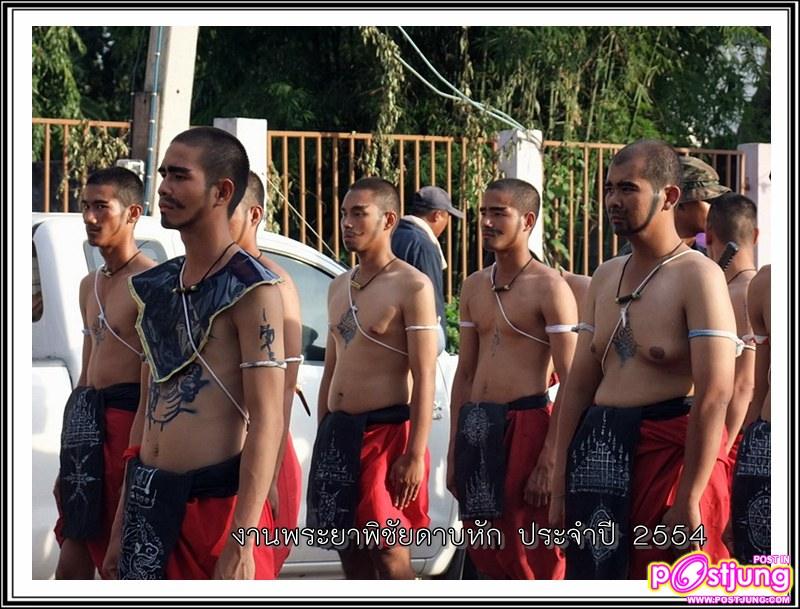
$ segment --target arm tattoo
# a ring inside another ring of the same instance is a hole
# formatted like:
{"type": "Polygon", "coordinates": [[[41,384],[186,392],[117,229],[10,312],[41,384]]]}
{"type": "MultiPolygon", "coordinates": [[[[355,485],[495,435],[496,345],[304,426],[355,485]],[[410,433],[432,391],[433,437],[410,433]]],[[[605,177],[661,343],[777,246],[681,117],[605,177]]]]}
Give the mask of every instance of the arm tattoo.
{"type": "Polygon", "coordinates": [[[193,402],[199,393],[210,381],[202,379],[202,367],[196,363],[191,363],[184,372],[172,379],[157,384],[151,377],[147,408],[147,415],[149,426],[160,424],[162,431],[164,426],[173,420],[182,412],[196,413],[196,409],[184,407],[183,404],[193,402]],[[165,409],[160,416],[155,413],[161,400],[165,401],[165,409]]]}
{"type": "Polygon", "coordinates": [[[262,341],[260,348],[263,351],[267,351],[270,360],[275,360],[275,354],[272,347],[276,337],[276,331],[267,321],[265,310],[262,308],[262,321],[264,322],[259,325],[259,336],[262,341]]]}

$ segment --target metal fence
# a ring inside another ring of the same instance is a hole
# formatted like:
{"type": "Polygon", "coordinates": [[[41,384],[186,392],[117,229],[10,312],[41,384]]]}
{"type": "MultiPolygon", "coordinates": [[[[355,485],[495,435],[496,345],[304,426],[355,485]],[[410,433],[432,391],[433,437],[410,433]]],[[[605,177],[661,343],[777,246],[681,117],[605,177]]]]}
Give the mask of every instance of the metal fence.
{"type": "Polygon", "coordinates": [[[34,159],[41,159],[34,162],[33,207],[34,211],[77,211],[77,203],[71,197],[71,186],[69,182],[70,158],[68,153],[70,140],[75,134],[75,130],[81,128],[90,132],[96,130],[112,134],[124,139],[129,138],[132,123],[120,121],[87,121],[72,119],[34,118],[32,120],[33,129],[34,159]]]}
{"type": "MultiPolygon", "coordinates": [[[[554,261],[571,272],[589,275],[605,260],[617,254],[620,245],[614,232],[605,230],[602,197],[606,172],[611,159],[624,145],[620,144],[552,141],[547,139],[543,143],[544,165],[544,203],[551,207],[550,226],[545,227],[545,241],[550,241],[548,249],[554,261]]],[[[737,150],[729,150],[675,147],[677,154],[698,157],[716,169],[720,177],[720,182],[735,191],[742,193],[745,189],[745,154],[737,150]]]]}
{"type": "MultiPolygon", "coordinates": [[[[267,138],[267,195],[273,206],[273,223],[279,231],[343,262],[352,264],[354,259],[343,251],[340,244],[339,208],[349,185],[366,174],[368,153],[374,144],[373,135],[353,132],[269,131],[267,138]]],[[[391,174],[399,190],[402,208],[422,185],[437,185],[450,192],[455,206],[465,212],[465,220],[453,220],[444,234],[443,249],[448,266],[445,283],[446,297],[449,302],[467,275],[484,267],[485,259],[477,214],[480,192],[475,177],[478,173],[484,182],[499,176],[497,143],[493,141],[472,140],[462,137],[396,134],[391,136],[391,166],[382,175],[391,174]]],[[[552,263],[557,263],[572,272],[590,275],[603,261],[616,254],[621,245],[613,231],[606,230],[602,205],[603,184],[608,162],[623,144],[547,141],[543,143],[544,167],[543,218],[546,250],[552,263]]],[[[66,152],[70,129],[79,125],[81,121],[33,118],[34,129],[44,129],[44,161],[43,192],[34,208],[57,211],[51,203],[52,183],[50,161],[52,145],[51,130],[60,130],[61,163],[60,174],[64,176],[68,161],[66,152]]],[[[717,169],[722,183],[739,192],[744,192],[744,155],[741,151],[677,148],[678,153],[700,157],[717,169]]],[[[89,122],[91,129],[116,129],[121,136],[131,133],[129,122],[89,122]]],[[[66,188],[61,194],[61,211],[69,210],[69,196],[66,188]]]]}

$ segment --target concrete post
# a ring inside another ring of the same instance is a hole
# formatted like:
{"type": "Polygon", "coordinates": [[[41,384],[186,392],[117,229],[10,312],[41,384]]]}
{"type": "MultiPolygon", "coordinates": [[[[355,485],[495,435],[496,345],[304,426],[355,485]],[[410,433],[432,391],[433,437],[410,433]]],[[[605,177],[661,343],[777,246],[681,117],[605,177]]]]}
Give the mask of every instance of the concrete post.
{"type": "Polygon", "coordinates": [[[259,176],[266,190],[268,190],[267,185],[267,119],[238,118],[214,118],[213,126],[226,131],[238,138],[244,146],[248,155],[251,170],[259,176]]]}
{"type": "MultiPolygon", "coordinates": [[[[156,121],[148,126],[147,148],[153,147],[150,156],[153,162],[145,167],[148,188],[146,194],[150,203],[157,199],[157,190],[160,178],[156,171],[171,141],[176,135],[190,127],[190,114],[198,29],[197,27],[171,27],[155,26],[151,28],[146,77],[146,87],[150,98],[155,99],[156,111],[150,115],[156,121]]],[[[153,215],[158,215],[158,206],[150,204],[153,215]]]]}
{"type": "Polygon", "coordinates": [[[745,190],[743,194],[755,202],[758,212],[758,218],[759,238],[756,249],[756,265],[760,267],[771,263],[771,182],[770,178],[771,168],[771,145],[760,143],[748,143],[739,145],[737,149],[745,153],[745,190]]]}
{"type": "Polygon", "coordinates": [[[521,179],[533,185],[540,195],[541,201],[540,212],[529,240],[529,249],[543,260],[543,222],[541,218],[545,203],[543,199],[543,175],[542,132],[538,130],[506,130],[499,133],[497,138],[500,155],[498,166],[504,172],[506,177],[521,179]]]}

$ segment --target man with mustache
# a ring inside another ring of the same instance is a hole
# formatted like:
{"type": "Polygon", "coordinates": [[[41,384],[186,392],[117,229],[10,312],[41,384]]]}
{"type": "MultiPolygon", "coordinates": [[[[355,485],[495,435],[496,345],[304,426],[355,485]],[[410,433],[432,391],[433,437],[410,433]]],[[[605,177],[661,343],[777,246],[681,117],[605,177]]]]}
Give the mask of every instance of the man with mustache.
{"type": "MultiPolygon", "coordinates": [[[[398,527],[410,530],[427,527],[429,458],[427,443],[432,418],[438,329],[433,288],[428,276],[392,255],[391,234],[398,221],[399,197],[395,186],[379,177],[366,177],[352,184],[341,206],[341,224],[345,249],[358,255],[358,266],[333,280],[328,293],[329,332],[318,404],[319,427],[314,447],[308,485],[308,526],[321,530],[364,528],[371,520],[382,528],[398,527]]],[[[414,579],[408,546],[387,544],[383,540],[378,544],[337,546],[347,579],[414,579]]]]}
{"type": "Polygon", "coordinates": [[[728,556],[721,538],[728,502],[724,422],[733,383],[735,357],[741,345],[721,268],[709,259],[687,247],[675,229],[674,208],[680,197],[680,164],[671,146],[656,140],[642,140],[624,147],[612,160],[605,183],[605,207],[617,235],[628,237],[634,253],[609,260],[595,271],[581,315],[578,342],[560,413],[551,524],[582,528],[615,527],[617,543],[606,545],[587,536],[584,545],[573,541],[566,547],[568,579],[644,579],[650,561],[672,562],[676,553],[701,548],[716,562],[728,556]]]}
{"type": "Polygon", "coordinates": [[[125,168],[114,167],[100,170],[89,176],[81,198],[82,211],[89,244],[99,249],[105,264],[82,279],[79,291],[84,337],[81,376],[66,406],[61,441],[61,468],[54,490],[59,510],[55,533],[61,548],[56,574],[56,579],[92,579],[102,565],[119,496],[123,475],[122,454],[126,447],[139,398],[139,377],[142,347],[134,328],[137,310],[127,291],[128,278],[155,265],[136,245],[134,229],[143,209],[143,188],[140,178],[125,168]]]}
{"type": "Polygon", "coordinates": [[[172,140],[158,169],[163,179],[158,190],[162,225],[179,230],[186,253],[132,279],[129,288],[140,310],[136,326],[147,358],[142,368],[142,398],[131,434],[124,492],[115,524],[115,548],[110,548],[104,567],[122,579],[270,579],[274,578],[273,549],[260,544],[246,531],[273,527],[268,495],[283,431],[284,349],[283,312],[277,277],[237,246],[230,234],[229,219],[246,190],[249,168],[246,150],[234,136],[217,128],[199,127],[182,132],[172,140]]]}
{"type": "MultiPolygon", "coordinates": [[[[284,310],[284,325],[283,329],[286,355],[284,360],[287,364],[283,397],[283,434],[277,460],[278,470],[274,473],[268,496],[275,520],[275,530],[297,528],[301,489],[301,469],[289,430],[299,368],[302,361],[302,328],[299,296],[294,282],[283,268],[263,254],[257,243],[257,233],[264,217],[265,190],[259,176],[250,170],[246,192],[230,219],[230,234],[243,249],[265,267],[283,280],[278,286],[284,310]]],[[[275,547],[275,576],[277,577],[290,551],[288,546],[281,544],[275,547]]]]}
{"type": "Polygon", "coordinates": [[[563,576],[564,565],[555,548],[541,544],[533,548],[523,546],[519,529],[529,530],[533,522],[543,525],[547,519],[560,393],[553,408],[546,395],[553,363],[562,383],[567,377],[576,341],[573,329],[578,317],[575,300],[568,284],[557,271],[535,260],[528,248],[528,239],[539,213],[539,194],[533,186],[519,179],[500,179],[488,185],[480,207],[483,247],[495,253],[495,264],[469,276],[462,287],[460,306],[460,353],[451,399],[451,436],[448,457],[447,486],[458,500],[465,527],[477,528],[481,520],[502,531],[504,547],[468,547],[471,561],[484,576],[499,579],[557,579],[563,576]]]}

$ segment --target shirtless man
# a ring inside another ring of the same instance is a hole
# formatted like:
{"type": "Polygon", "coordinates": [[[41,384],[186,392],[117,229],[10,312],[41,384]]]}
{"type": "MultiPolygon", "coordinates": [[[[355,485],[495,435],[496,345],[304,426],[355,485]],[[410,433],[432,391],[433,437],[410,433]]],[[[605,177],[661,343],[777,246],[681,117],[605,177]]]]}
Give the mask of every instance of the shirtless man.
{"type": "Polygon", "coordinates": [[[162,225],[179,230],[187,253],[133,278],[129,288],[140,309],[137,327],[147,357],[142,374],[142,398],[131,435],[124,495],[117,517],[122,530],[117,539],[118,562],[110,549],[104,566],[123,579],[254,579],[274,578],[273,552],[243,532],[250,528],[272,528],[272,514],[267,501],[283,430],[284,348],[281,294],[274,285],[280,279],[244,252],[231,239],[228,220],[246,190],[249,166],[245,149],[235,137],[217,128],[200,127],[182,132],[172,141],[158,170],[163,178],[158,190],[162,225]]]}
{"type": "MultiPolygon", "coordinates": [[[[747,289],[757,270],[755,266],[755,247],[758,236],[756,206],[749,198],[735,193],[727,193],[713,200],[707,217],[706,234],[707,252],[710,258],[723,266],[729,294],[736,318],[737,335],[744,340],[752,334],[746,311],[747,289]]],[[[726,412],[727,449],[731,462],[735,462],[737,449],[741,438],[742,425],[753,395],[755,357],[755,347],[750,339],[736,361],[734,391],[726,412]]]]}
{"type": "Polygon", "coordinates": [[[583,547],[573,542],[566,547],[568,579],[644,579],[649,561],[673,562],[675,546],[698,548],[701,543],[714,562],[728,556],[721,538],[728,501],[724,428],[725,410],[731,397],[738,340],[723,272],[714,262],[687,247],[676,232],[672,210],[680,196],[678,159],[671,147],[663,142],[642,140],[625,147],[613,158],[606,177],[605,207],[616,234],[630,239],[634,253],[610,259],[596,270],[581,315],[579,338],[559,417],[551,524],[599,530],[602,521],[610,521],[617,531],[615,548],[593,542],[588,534],[583,547]],[[651,533],[662,523],[674,532],[672,545],[659,546],[647,537],[639,541],[653,547],[633,547],[635,527],[644,525],[651,533]]]}
{"type": "Polygon", "coordinates": [[[56,575],[56,579],[91,579],[101,567],[119,497],[123,474],[122,454],[128,444],[128,437],[139,399],[139,374],[142,348],[134,327],[137,311],[128,295],[127,280],[132,275],[154,266],[154,262],[141,253],[134,239],[134,227],[143,210],[143,186],[138,177],[129,170],[114,167],[95,172],[88,179],[81,201],[88,242],[100,250],[105,264],[82,279],[79,290],[79,301],[84,327],[84,335],[81,376],[67,403],[62,434],[60,474],[54,489],[60,514],[55,530],[61,549],[56,575]]]}
{"type": "Polygon", "coordinates": [[[495,254],[496,263],[469,276],[463,285],[460,303],[461,331],[459,359],[451,396],[451,427],[447,479],[448,489],[457,497],[464,526],[475,528],[478,520],[488,521],[503,533],[504,547],[468,547],[471,560],[482,575],[495,579],[551,579],[563,577],[564,564],[553,547],[525,548],[518,529],[530,529],[533,522],[546,523],[554,455],[556,425],[550,424],[551,414],[547,394],[551,360],[560,378],[565,380],[577,341],[572,329],[578,320],[575,301],[569,287],[559,273],[534,259],[528,249],[528,237],[539,214],[539,195],[532,185],[517,179],[501,179],[488,185],[480,209],[484,247],[495,254]]]}
{"type": "MultiPolygon", "coordinates": [[[[427,444],[432,418],[438,328],[433,287],[426,275],[392,255],[390,235],[398,220],[399,198],[396,188],[384,179],[369,177],[355,181],[344,198],[340,214],[345,249],[358,254],[359,266],[333,280],[328,293],[329,332],[318,406],[319,426],[311,463],[308,496],[308,525],[321,530],[363,528],[371,520],[386,528],[390,518],[406,529],[427,528],[429,458],[427,444]]],[[[347,579],[414,579],[408,546],[337,547],[347,579]]]]}
{"type": "Polygon", "coordinates": [[[771,430],[770,372],[771,358],[770,344],[771,326],[771,265],[765,265],[750,282],[747,301],[749,318],[753,332],[752,340],[756,343],[755,384],[753,399],[744,424],[744,435],[739,449],[734,476],[732,502],[733,553],[740,563],[753,564],[754,555],[769,555],[771,551],[771,497],[771,430]]]}
{"type": "MultiPolygon", "coordinates": [[[[231,235],[240,247],[256,259],[265,267],[283,280],[278,286],[282,301],[284,314],[283,329],[286,367],[283,401],[284,428],[277,460],[278,468],[273,477],[268,496],[273,513],[275,529],[292,529],[297,528],[301,489],[301,468],[293,444],[289,429],[299,367],[302,362],[302,328],[299,297],[295,284],[283,268],[263,254],[257,243],[257,232],[264,216],[265,191],[261,179],[250,170],[246,193],[229,220],[231,235]]],[[[275,576],[277,577],[290,551],[289,546],[275,546],[275,576]]]]}

